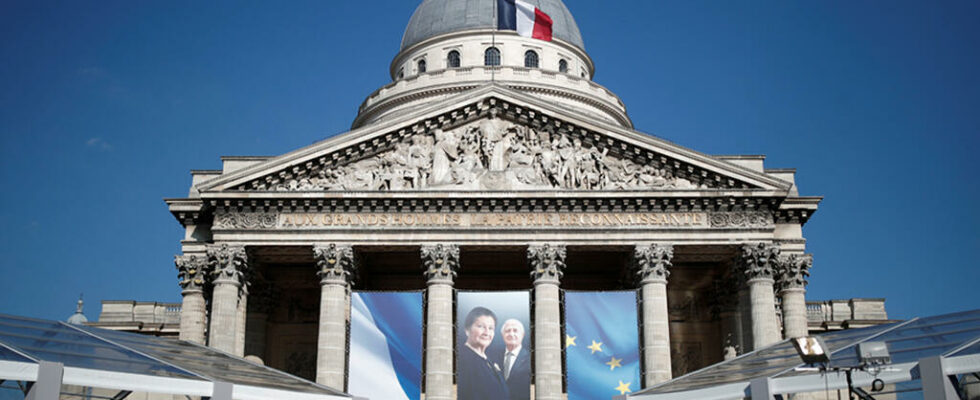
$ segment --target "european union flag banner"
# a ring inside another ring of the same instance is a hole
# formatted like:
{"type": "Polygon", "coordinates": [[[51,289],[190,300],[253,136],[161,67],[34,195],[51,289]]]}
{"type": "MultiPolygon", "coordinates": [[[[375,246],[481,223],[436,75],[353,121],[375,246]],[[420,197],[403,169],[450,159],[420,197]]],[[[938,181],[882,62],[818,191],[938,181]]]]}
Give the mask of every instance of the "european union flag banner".
{"type": "Polygon", "coordinates": [[[635,291],[623,292],[565,292],[565,324],[566,332],[565,345],[568,400],[589,399],[610,399],[614,396],[640,390],[639,334],[635,291]]]}
{"type": "Polygon", "coordinates": [[[420,398],[422,359],[422,331],[423,305],[421,292],[356,292],[351,298],[350,361],[348,388],[351,394],[372,399],[416,400],[420,398]]]}

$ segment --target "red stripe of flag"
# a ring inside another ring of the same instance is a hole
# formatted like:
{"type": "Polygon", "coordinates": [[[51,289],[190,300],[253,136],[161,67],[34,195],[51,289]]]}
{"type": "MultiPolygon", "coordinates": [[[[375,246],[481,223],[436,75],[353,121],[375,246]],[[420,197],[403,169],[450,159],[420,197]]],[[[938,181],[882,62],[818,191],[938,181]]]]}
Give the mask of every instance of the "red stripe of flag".
{"type": "Polygon", "coordinates": [[[535,17],[532,38],[548,41],[552,41],[552,27],[553,21],[549,16],[536,7],[535,8],[535,17]]]}

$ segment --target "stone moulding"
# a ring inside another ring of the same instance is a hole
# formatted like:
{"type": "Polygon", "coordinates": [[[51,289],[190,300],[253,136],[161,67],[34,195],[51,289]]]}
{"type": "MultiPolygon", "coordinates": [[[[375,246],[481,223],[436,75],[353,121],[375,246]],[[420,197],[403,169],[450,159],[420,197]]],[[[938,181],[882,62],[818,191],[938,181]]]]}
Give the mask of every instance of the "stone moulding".
{"type": "Polygon", "coordinates": [[[216,213],[213,227],[216,229],[275,229],[278,225],[279,217],[279,213],[272,212],[254,213],[249,212],[243,213],[231,212],[233,213],[216,213]]]}
{"type": "Polygon", "coordinates": [[[755,212],[717,212],[711,213],[708,219],[712,228],[765,228],[774,226],[773,214],[768,212],[757,211],[755,212]]]}

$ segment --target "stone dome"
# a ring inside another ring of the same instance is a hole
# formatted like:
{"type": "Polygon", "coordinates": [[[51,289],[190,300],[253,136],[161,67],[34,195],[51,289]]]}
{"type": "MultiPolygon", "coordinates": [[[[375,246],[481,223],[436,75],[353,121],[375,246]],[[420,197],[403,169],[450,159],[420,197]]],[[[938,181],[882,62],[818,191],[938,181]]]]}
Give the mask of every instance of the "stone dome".
{"type": "MultiPolygon", "coordinates": [[[[424,0],[414,12],[404,33],[401,45],[401,51],[405,49],[432,37],[452,32],[474,29],[494,27],[494,0],[424,0]]],[[[552,18],[553,24],[553,37],[563,40],[585,51],[585,47],[579,29],[570,12],[561,0],[524,0],[535,5],[552,18]]]]}
{"type": "Polygon", "coordinates": [[[83,301],[80,297],[77,304],[76,312],[68,318],[67,323],[75,325],[82,325],[89,322],[83,313],[83,301]]]}

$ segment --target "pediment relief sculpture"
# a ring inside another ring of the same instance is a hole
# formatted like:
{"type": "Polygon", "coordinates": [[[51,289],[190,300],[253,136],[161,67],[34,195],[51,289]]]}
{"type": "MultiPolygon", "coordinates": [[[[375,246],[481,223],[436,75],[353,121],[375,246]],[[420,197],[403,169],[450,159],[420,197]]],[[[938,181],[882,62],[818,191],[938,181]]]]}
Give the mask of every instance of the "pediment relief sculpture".
{"type": "Polygon", "coordinates": [[[698,185],[675,175],[669,170],[641,164],[586,143],[576,137],[543,129],[536,129],[498,118],[487,118],[448,130],[437,129],[409,136],[394,144],[393,148],[345,165],[319,167],[270,185],[260,184],[254,189],[277,191],[395,191],[418,190],[629,190],[697,189],[698,185]]]}

